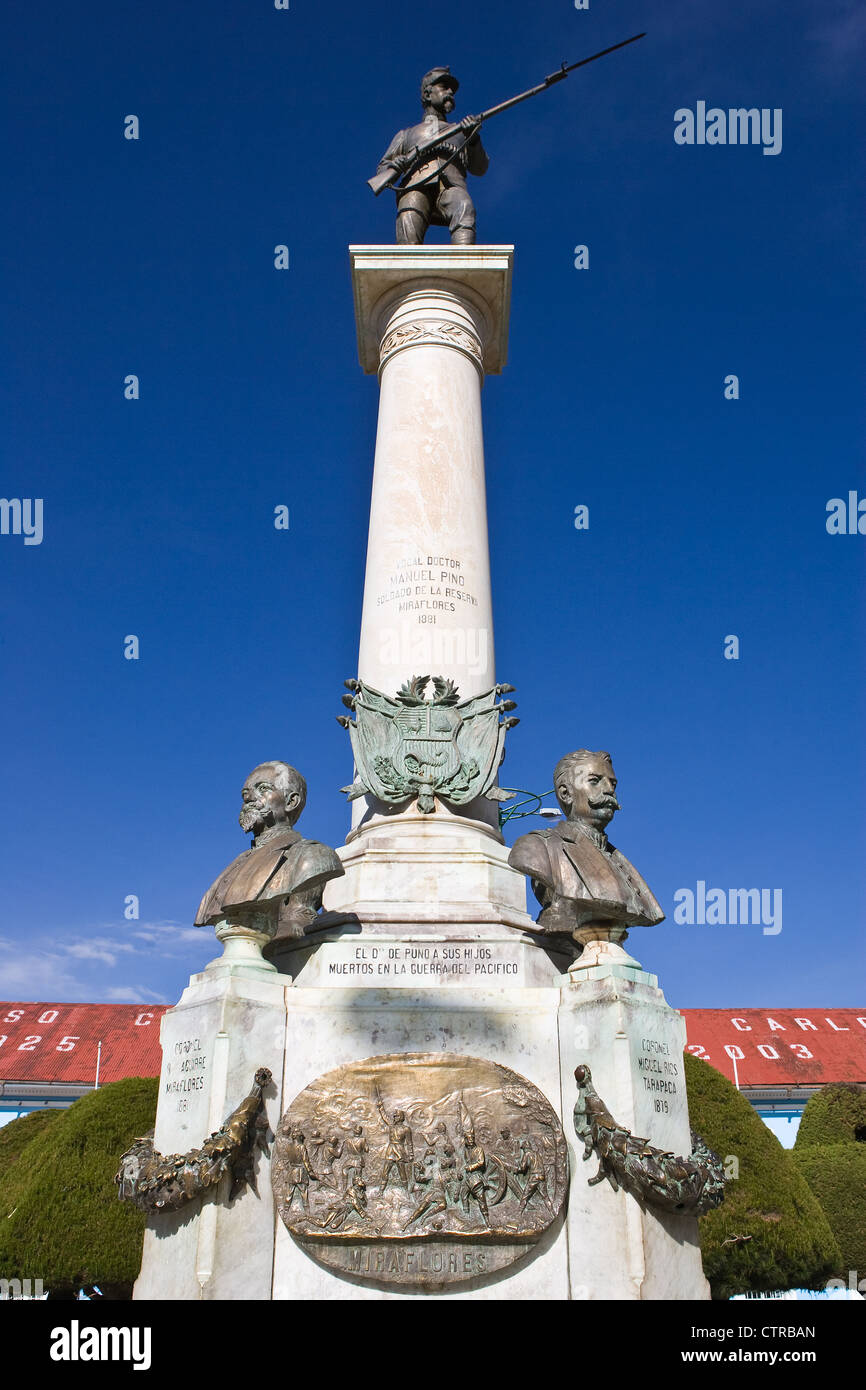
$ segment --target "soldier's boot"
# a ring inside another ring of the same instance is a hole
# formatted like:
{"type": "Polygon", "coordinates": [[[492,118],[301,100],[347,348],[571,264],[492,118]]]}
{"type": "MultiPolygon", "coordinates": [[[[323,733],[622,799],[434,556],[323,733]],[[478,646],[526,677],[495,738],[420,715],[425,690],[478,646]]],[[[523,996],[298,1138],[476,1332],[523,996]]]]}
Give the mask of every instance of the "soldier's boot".
{"type": "Polygon", "coordinates": [[[471,245],[475,244],[476,236],[474,227],[457,227],[451,234],[451,245],[471,245]]]}
{"type": "Polygon", "coordinates": [[[411,209],[400,212],[397,217],[396,230],[396,240],[398,245],[418,245],[423,243],[428,223],[422,213],[411,209]]]}

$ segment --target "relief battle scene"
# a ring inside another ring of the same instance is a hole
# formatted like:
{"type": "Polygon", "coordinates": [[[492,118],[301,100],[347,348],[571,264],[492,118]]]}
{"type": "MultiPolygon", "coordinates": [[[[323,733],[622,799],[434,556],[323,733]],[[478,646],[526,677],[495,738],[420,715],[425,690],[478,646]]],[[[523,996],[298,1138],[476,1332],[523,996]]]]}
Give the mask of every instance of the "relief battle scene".
{"type": "Polygon", "coordinates": [[[293,1235],[327,1241],[417,1241],[475,1237],[513,1241],[536,1239],[562,1208],[567,1186],[567,1150],[558,1116],[540,1091],[519,1074],[487,1060],[446,1054],[396,1054],[352,1063],[325,1074],[299,1094],[285,1112],[278,1127],[272,1173],[274,1195],[281,1218],[293,1235]]]}

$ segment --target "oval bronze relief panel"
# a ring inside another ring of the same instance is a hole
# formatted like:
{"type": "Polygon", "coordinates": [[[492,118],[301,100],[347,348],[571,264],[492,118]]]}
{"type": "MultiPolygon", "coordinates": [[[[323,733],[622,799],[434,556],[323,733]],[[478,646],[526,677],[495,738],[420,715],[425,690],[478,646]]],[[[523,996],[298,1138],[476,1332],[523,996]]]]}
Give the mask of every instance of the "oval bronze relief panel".
{"type": "Polygon", "coordinates": [[[352,1277],[430,1289],[494,1272],[523,1257],[560,1213],[567,1192],[567,1150],[559,1118],[543,1094],[525,1078],[498,1063],[458,1054],[390,1054],[350,1063],[324,1074],[298,1095],[283,1114],[278,1128],[272,1168],[273,1193],[281,1217],[291,1234],[317,1260],[352,1277]]]}

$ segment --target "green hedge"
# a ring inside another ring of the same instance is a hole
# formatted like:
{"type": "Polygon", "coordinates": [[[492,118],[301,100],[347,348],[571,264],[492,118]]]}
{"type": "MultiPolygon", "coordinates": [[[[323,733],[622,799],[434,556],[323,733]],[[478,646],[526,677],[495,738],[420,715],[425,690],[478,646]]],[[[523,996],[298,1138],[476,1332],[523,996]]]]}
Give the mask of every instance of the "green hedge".
{"type": "Polygon", "coordinates": [[[823,1146],[811,1145],[793,1153],[797,1167],[824,1210],[841,1251],[842,1267],[836,1272],[847,1281],[849,1271],[856,1271],[859,1279],[866,1279],[866,1144],[856,1142],[823,1146]]]}
{"type": "Polygon", "coordinates": [[[700,1218],[700,1238],[704,1269],[715,1299],[725,1299],[735,1293],[773,1291],[796,1287],[819,1289],[840,1271],[841,1255],[827,1218],[793,1160],[742,1094],[711,1065],[686,1053],[685,1068],[691,1125],[723,1159],[736,1158],[739,1176],[727,1183],[724,1205],[700,1218]]]}
{"type": "Polygon", "coordinates": [[[37,1127],[34,1116],[22,1117],[0,1131],[5,1137],[5,1152],[12,1152],[23,1133],[29,1138],[13,1162],[0,1169],[0,1278],[40,1279],[54,1297],[96,1283],[109,1297],[128,1297],[140,1267],[144,1215],[118,1200],[114,1178],[120,1156],[136,1136],[153,1127],[158,1089],[158,1078],[132,1078],[106,1086],[77,1100],[69,1109],[52,1113],[56,1118],[37,1127]]]}
{"type": "Polygon", "coordinates": [[[838,1272],[847,1282],[849,1270],[857,1271],[858,1280],[866,1278],[866,1143],[855,1136],[866,1132],[866,1090],[840,1084],[826,1087],[814,1095],[807,1104],[794,1147],[794,1158],[799,1170],[825,1211],[841,1251],[842,1267],[838,1272]]]}
{"type": "Polygon", "coordinates": [[[9,1122],[0,1129],[0,1205],[2,1205],[6,1174],[32,1140],[61,1116],[61,1110],[46,1109],[31,1112],[9,1122]]]}
{"type": "Polygon", "coordinates": [[[866,1089],[844,1084],[837,1084],[823,1087],[807,1103],[798,1131],[795,1146],[796,1152],[813,1145],[833,1145],[855,1142],[858,1130],[866,1137],[866,1089]]]}

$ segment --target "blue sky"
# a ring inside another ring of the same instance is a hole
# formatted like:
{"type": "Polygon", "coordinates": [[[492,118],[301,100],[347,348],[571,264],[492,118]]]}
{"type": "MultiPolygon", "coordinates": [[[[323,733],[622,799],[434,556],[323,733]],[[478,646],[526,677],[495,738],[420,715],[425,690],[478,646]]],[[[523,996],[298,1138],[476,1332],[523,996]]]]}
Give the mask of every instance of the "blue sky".
{"type": "Polygon", "coordinates": [[[415,18],[406,4],[229,3],[119,7],[98,2],[82,7],[19,7],[7,20],[7,211],[0,234],[8,273],[2,495],[44,498],[43,544],[0,535],[0,614],[7,820],[0,937],[0,998],[171,1002],[216,950],[190,923],[202,890],[245,843],[236,822],[240,785],[253,764],[274,755],[298,763],[311,785],[302,830],[336,845],[346,836],[350,748],[334,717],[356,660],[378,390],[357,365],[346,245],[392,240],[393,203],[365,186],[394,130],[416,119],[418,78],[430,65],[448,63],[461,79],[457,115],[496,103],[570,61],[645,28],[649,36],[488,126],[489,174],[475,185],[480,241],[516,245],[509,364],[483,391],[498,675],[516,686],[521,724],[511,735],[503,782],[544,792],[557,757],[578,745],[613,751],[623,804],[612,837],[649,880],[669,919],[633,942],[675,1006],[863,1004],[864,536],[828,536],[826,501],[866,487],[862,450],[862,64],[865,14],[842,0],[705,3],[474,3],[415,18]],[[697,104],[782,109],[783,150],[676,145],[673,112],[697,104]],[[697,884],[783,890],[783,930],[674,924],[674,892],[697,884]],[[290,270],[274,270],[273,246],[290,246],[290,270]],[[140,636],[140,660],[123,659],[123,637],[140,636]],[[290,506],[290,530],[273,529],[275,505],[290,506]],[[725,635],[740,636],[740,660],[723,659],[725,635]],[[123,399],[126,374],[140,376],[140,400],[123,399]],[[140,921],[123,920],[126,895],[140,897],[140,921]],[[127,114],[140,116],[140,140],[122,138],[127,114]],[[723,399],[726,374],[739,376],[740,400],[723,399]],[[576,505],[590,506],[590,529],[574,530],[576,505]],[[574,269],[575,245],[589,246],[590,269],[574,269]]]}

